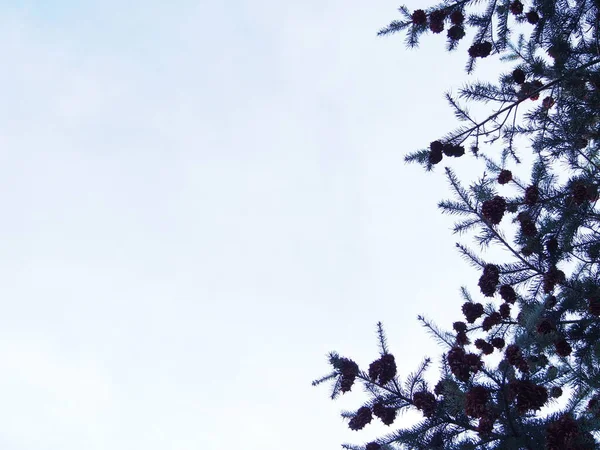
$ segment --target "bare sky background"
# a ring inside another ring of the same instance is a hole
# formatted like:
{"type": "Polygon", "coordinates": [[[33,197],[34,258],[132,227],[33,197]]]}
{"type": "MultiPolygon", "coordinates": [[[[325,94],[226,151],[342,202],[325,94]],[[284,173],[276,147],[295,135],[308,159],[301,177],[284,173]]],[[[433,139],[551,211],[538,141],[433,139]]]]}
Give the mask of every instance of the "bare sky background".
{"type": "Polygon", "coordinates": [[[459,285],[476,282],[477,275],[456,255],[448,221],[435,208],[448,191],[440,169],[433,175],[402,162],[406,152],[423,147],[455,125],[442,97],[445,90],[462,85],[467,42],[452,56],[444,52],[444,36],[428,36],[420,52],[405,50],[402,37],[376,38],[376,31],[398,16],[395,1],[306,0],[301,2],[253,1],[115,1],[6,0],[0,2],[0,98],[0,204],[3,210],[0,225],[0,447],[4,450],[293,450],[338,448],[342,441],[365,442],[375,429],[351,433],[337,412],[358,406],[361,395],[349,395],[335,403],[328,399],[328,388],[311,388],[311,380],[327,373],[326,352],[336,349],[365,365],[377,358],[375,323],[383,319],[402,375],[408,374],[427,352],[435,357],[440,349],[416,322],[420,312],[447,326],[460,314],[459,285]]]}

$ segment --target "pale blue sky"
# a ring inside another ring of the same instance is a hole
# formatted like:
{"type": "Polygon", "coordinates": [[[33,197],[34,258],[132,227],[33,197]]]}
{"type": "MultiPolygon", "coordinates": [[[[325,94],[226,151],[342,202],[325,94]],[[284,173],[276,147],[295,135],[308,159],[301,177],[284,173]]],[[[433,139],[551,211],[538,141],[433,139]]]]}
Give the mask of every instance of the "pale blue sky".
{"type": "Polygon", "coordinates": [[[464,58],[445,55],[443,37],[429,37],[421,53],[405,51],[402,38],[375,38],[377,30],[396,17],[397,1],[311,0],[287,4],[270,0],[226,2],[208,1],[127,1],[0,1],[0,99],[0,204],[2,208],[0,251],[0,447],[4,450],[226,450],[337,449],[342,441],[365,442],[373,430],[351,433],[337,411],[359,405],[359,394],[331,403],[327,388],[311,388],[310,381],[328,371],[324,355],[333,348],[355,357],[364,366],[377,357],[374,323],[384,320],[403,375],[415,367],[424,352],[436,352],[436,345],[417,324],[416,315],[422,312],[441,321],[456,317],[460,308],[459,285],[476,281],[476,275],[456,256],[448,222],[434,207],[447,190],[441,172],[434,176],[402,163],[404,153],[422,147],[454,126],[442,96],[444,89],[461,84],[464,58]]]}

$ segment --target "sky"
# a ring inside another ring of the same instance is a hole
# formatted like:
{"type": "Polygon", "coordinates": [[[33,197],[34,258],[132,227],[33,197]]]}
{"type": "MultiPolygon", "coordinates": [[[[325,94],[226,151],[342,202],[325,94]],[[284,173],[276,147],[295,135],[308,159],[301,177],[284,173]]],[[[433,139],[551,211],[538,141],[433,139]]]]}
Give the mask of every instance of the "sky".
{"type": "MultiPolygon", "coordinates": [[[[456,125],[442,93],[463,84],[464,54],[445,54],[443,37],[427,36],[420,51],[406,50],[401,36],[377,38],[376,31],[398,17],[396,1],[306,0],[301,2],[233,1],[0,0],[0,99],[0,202],[3,212],[0,222],[0,448],[7,450],[191,450],[287,450],[339,448],[342,442],[362,443],[383,430],[375,425],[359,433],[348,430],[338,411],[360,407],[359,392],[332,403],[327,386],[311,387],[311,381],[329,372],[325,354],[334,349],[365,366],[378,357],[375,324],[383,320],[402,378],[427,354],[435,357],[441,350],[415,320],[421,313],[447,326],[460,315],[459,286],[476,284],[477,275],[456,254],[449,221],[435,207],[448,192],[440,167],[433,175],[403,163],[405,153],[424,147],[456,125]]],[[[459,170],[472,169],[468,161],[459,170]]]]}

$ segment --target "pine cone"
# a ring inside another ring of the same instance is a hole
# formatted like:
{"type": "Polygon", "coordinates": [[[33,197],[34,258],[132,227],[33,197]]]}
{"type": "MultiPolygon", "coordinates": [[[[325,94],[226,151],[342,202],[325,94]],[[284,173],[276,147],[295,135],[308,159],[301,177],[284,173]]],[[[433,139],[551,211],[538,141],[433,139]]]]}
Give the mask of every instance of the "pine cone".
{"type": "Polygon", "coordinates": [[[549,97],[545,97],[542,102],[542,107],[547,110],[548,110],[555,104],[555,100],[552,97],[548,96],[549,97]]]}
{"type": "Polygon", "coordinates": [[[343,377],[352,378],[357,377],[359,370],[358,366],[353,360],[346,358],[340,358],[339,363],[339,368],[340,372],[343,377]]]}
{"type": "Polygon", "coordinates": [[[556,268],[556,266],[552,266],[543,276],[543,288],[545,293],[549,293],[553,291],[556,285],[564,282],[566,278],[564,272],[556,268]]]}
{"type": "Polygon", "coordinates": [[[482,275],[479,280],[478,284],[483,295],[490,297],[494,295],[497,286],[499,282],[499,271],[497,266],[492,264],[486,264],[482,275]]]}
{"type": "Polygon", "coordinates": [[[367,444],[365,450],[379,450],[381,449],[381,445],[375,442],[371,442],[367,444]]]}
{"type": "Polygon", "coordinates": [[[574,449],[573,446],[579,435],[578,425],[574,419],[568,415],[563,415],[562,417],[548,425],[546,433],[546,450],[557,450],[574,449]]]}
{"type": "Polygon", "coordinates": [[[482,339],[477,339],[475,342],[475,346],[483,352],[483,354],[487,355],[492,354],[494,350],[494,346],[491,344],[482,339]]]}
{"type": "Polygon", "coordinates": [[[477,418],[483,417],[486,413],[486,407],[490,397],[489,391],[485,387],[481,386],[474,386],[467,392],[465,400],[465,412],[468,416],[472,417],[477,418]]]}
{"type": "Polygon", "coordinates": [[[537,229],[535,223],[531,220],[525,220],[520,223],[521,227],[521,232],[522,232],[524,236],[531,237],[535,236],[537,233],[537,229]]]}
{"type": "Polygon", "coordinates": [[[443,144],[439,141],[434,141],[430,144],[429,163],[432,165],[438,164],[442,160],[443,156],[443,144]]]}
{"type": "Polygon", "coordinates": [[[491,342],[494,347],[500,349],[501,349],[505,346],[505,342],[503,338],[498,337],[494,337],[491,342]]]}
{"type": "Polygon", "coordinates": [[[470,323],[474,323],[477,319],[483,315],[484,309],[482,303],[477,303],[465,302],[462,307],[462,311],[465,316],[466,320],[470,323]]]}
{"type": "Polygon", "coordinates": [[[483,320],[482,324],[482,328],[484,331],[488,331],[495,326],[501,323],[502,319],[501,314],[498,312],[493,312],[483,320]]]}
{"type": "Polygon", "coordinates": [[[420,9],[414,11],[411,18],[412,18],[412,22],[414,25],[421,26],[426,24],[427,22],[427,16],[424,10],[420,9]]]}
{"type": "Polygon", "coordinates": [[[469,344],[471,342],[470,341],[466,333],[467,332],[458,332],[456,336],[456,344],[460,346],[464,346],[469,344]]]}
{"type": "Polygon", "coordinates": [[[453,329],[458,332],[464,332],[467,330],[467,326],[464,322],[460,321],[458,322],[454,322],[453,325],[453,329]]]}
{"type": "Polygon", "coordinates": [[[523,5],[520,0],[516,0],[511,3],[509,7],[510,11],[513,15],[519,15],[523,13],[523,5]]]}
{"type": "Polygon", "coordinates": [[[566,357],[570,355],[572,351],[572,349],[570,345],[565,339],[561,339],[555,343],[555,348],[556,352],[559,356],[566,357]]]}
{"type": "Polygon", "coordinates": [[[391,354],[386,354],[381,357],[381,363],[380,380],[380,384],[386,384],[392,380],[396,375],[397,369],[394,356],[391,354]]]}
{"type": "Polygon", "coordinates": [[[387,407],[380,403],[378,403],[373,406],[373,414],[377,417],[386,425],[391,425],[394,421],[396,417],[396,409],[392,407],[387,407]]]}
{"type": "Polygon", "coordinates": [[[513,365],[518,367],[524,359],[522,355],[521,350],[517,345],[511,344],[506,348],[505,353],[505,357],[509,364],[513,365]]]}
{"type": "Polygon", "coordinates": [[[549,254],[553,256],[558,252],[559,246],[557,238],[553,236],[547,240],[546,243],[546,249],[549,254]]]}
{"type": "Polygon", "coordinates": [[[349,359],[345,358],[341,358],[338,363],[337,367],[341,375],[340,390],[344,393],[350,391],[354,383],[359,371],[358,365],[353,361],[349,359]]]}
{"type": "Polygon", "coordinates": [[[465,355],[465,362],[468,368],[472,373],[476,373],[483,367],[483,363],[479,355],[473,353],[469,353],[465,355]]]}
{"type": "Polygon", "coordinates": [[[433,416],[436,410],[437,402],[434,395],[429,392],[425,391],[416,392],[413,396],[413,405],[423,412],[424,416],[429,418],[433,416]]]}
{"type": "Polygon", "coordinates": [[[550,393],[551,397],[556,398],[558,398],[562,396],[563,392],[563,390],[559,387],[553,387],[550,393]]]}
{"type": "Polygon", "coordinates": [[[506,200],[500,196],[496,196],[491,199],[484,201],[482,205],[482,213],[483,217],[491,223],[495,225],[499,224],[506,210],[507,205],[506,200]]]}
{"type": "Polygon", "coordinates": [[[466,359],[466,355],[465,350],[459,347],[456,347],[448,352],[447,360],[451,370],[455,377],[459,380],[464,382],[468,381],[471,372],[470,367],[466,359]]]}
{"type": "Polygon", "coordinates": [[[485,41],[483,42],[474,44],[469,48],[468,53],[473,58],[481,57],[480,58],[488,57],[491,52],[492,48],[492,43],[485,41]]]}
{"type": "Polygon", "coordinates": [[[545,387],[537,385],[529,380],[521,380],[515,379],[509,383],[509,397],[516,401],[516,407],[519,414],[523,414],[531,410],[536,411],[542,408],[548,400],[548,393],[545,387]]]}
{"type": "Polygon", "coordinates": [[[360,408],[357,412],[355,416],[349,421],[349,428],[353,430],[359,430],[363,428],[372,421],[372,417],[371,410],[366,406],[360,408]]]}
{"type": "Polygon", "coordinates": [[[549,319],[545,318],[540,321],[540,322],[537,327],[537,332],[544,335],[548,334],[552,332],[556,329],[553,323],[549,319]]]}
{"type": "Polygon", "coordinates": [[[515,83],[518,84],[522,84],[525,82],[526,76],[524,71],[520,69],[516,68],[512,73],[512,76],[515,83]]]}
{"type": "MultiPolygon", "coordinates": [[[[463,27],[459,25],[453,25],[448,31],[447,35],[449,39],[450,39],[454,41],[458,41],[464,37],[465,35],[465,31],[463,27]]],[[[464,148],[463,151],[464,153],[464,148]]]]}
{"type": "Polygon", "coordinates": [[[505,319],[509,318],[510,316],[510,308],[509,304],[505,303],[503,303],[499,308],[499,312],[502,318],[505,319]]]}
{"type": "Polygon", "coordinates": [[[516,300],[517,296],[515,291],[513,287],[507,284],[500,286],[499,292],[502,299],[507,303],[514,304],[516,300]]]}
{"type": "Polygon", "coordinates": [[[381,360],[379,359],[377,360],[372,362],[369,367],[368,374],[371,381],[376,381],[379,376],[381,372],[381,360]]]}
{"type": "Polygon", "coordinates": [[[526,14],[526,18],[529,23],[534,25],[535,24],[540,20],[540,18],[538,14],[535,10],[531,10],[527,13],[526,14]]]}
{"type": "Polygon", "coordinates": [[[460,10],[454,10],[450,15],[450,20],[453,25],[461,25],[464,21],[465,18],[463,14],[460,10]]]}
{"type": "Polygon", "coordinates": [[[537,187],[533,185],[528,187],[527,187],[525,191],[525,196],[524,200],[527,205],[531,206],[538,202],[539,198],[539,192],[537,187]]]}
{"type": "Polygon", "coordinates": [[[486,434],[491,433],[493,430],[494,422],[495,422],[494,418],[489,415],[485,415],[479,419],[477,430],[479,433],[486,434]]]}
{"type": "Polygon", "coordinates": [[[497,179],[498,183],[503,185],[506,184],[512,180],[512,172],[509,170],[503,169],[499,174],[497,179]]]}
{"type": "Polygon", "coordinates": [[[442,32],[444,29],[444,21],[446,17],[446,13],[442,10],[435,10],[430,15],[430,22],[429,27],[432,32],[437,34],[442,32]]]}
{"type": "Polygon", "coordinates": [[[395,377],[397,369],[394,356],[391,354],[384,354],[380,359],[375,361],[370,364],[368,373],[371,380],[375,383],[379,378],[379,382],[382,386],[389,382],[395,377]]]}
{"type": "Polygon", "coordinates": [[[587,199],[587,186],[581,181],[575,181],[571,187],[572,197],[576,205],[580,205],[584,203],[587,199]]]}

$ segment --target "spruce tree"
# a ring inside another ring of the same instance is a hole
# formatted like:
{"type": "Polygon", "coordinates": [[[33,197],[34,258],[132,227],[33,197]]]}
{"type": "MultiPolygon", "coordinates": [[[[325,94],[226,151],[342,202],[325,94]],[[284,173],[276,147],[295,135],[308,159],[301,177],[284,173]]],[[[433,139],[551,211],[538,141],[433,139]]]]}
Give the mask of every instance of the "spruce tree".
{"type": "Polygon", "coordinates": [[[474,158],[483,164],[484,175],[473,181],[461,180],[449,167],[444,170],[454,197],[438,203],[442,211],[459,217],[453,231],[468,234],[477,246],[494,246],[508,250],[508,260],[484,260],[481,252],[460,244],[457,251],[480,273],[478,285],[462,288],[462,304],[458,300],[456,322],[438,327],[421,316],[419,320],[442,342],[441,370],[433,387],[426,382],[424,374],[430,363],[428,359],[409,377],[401,378],[386,341],[382,324],[378,324],[380,356],[363,369],[350,358],[330,353],[331,373],[312,384],[332,383],[332,399],[362,385],[369,396],[358,410],[343,414],[352,430],[360,430],[376,419],[391,427],[389,433],[363,445],[343,445],[349,449],[365,450],[418,449],[600,449],[600,212],[598,206],[600,174],[600,0],[458,0],[412,11],[403,6],[399,10],[402,17],[380,31],[379,35],[404,34],[408,47],[416,47],[424,34],[446,35],[446,49],[465,59],[468,74],[495,54],[506,68],[497,81],[470,83],[447,100],[462,126],[444,135],[432,136],[430,145],[406,156],[406,161],[419,163],[430,172],[451,158],[474,158]],[[423,418],[414,426],[402,426],[396,416],[404,409],[418,410],[423,418]],[[481,118],[473,117],[466,108],[476,102],[485,104],[489,112],[481,118]],[[514,174],[527,163],[524,179],[514,174]]]}

